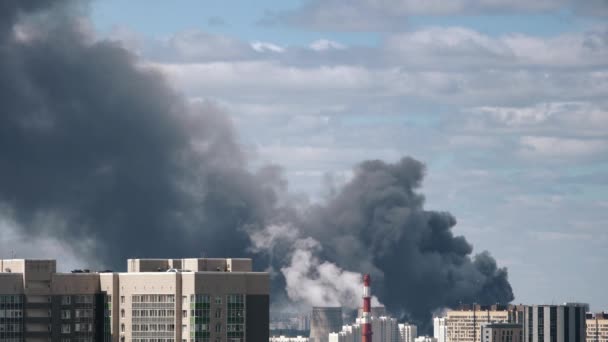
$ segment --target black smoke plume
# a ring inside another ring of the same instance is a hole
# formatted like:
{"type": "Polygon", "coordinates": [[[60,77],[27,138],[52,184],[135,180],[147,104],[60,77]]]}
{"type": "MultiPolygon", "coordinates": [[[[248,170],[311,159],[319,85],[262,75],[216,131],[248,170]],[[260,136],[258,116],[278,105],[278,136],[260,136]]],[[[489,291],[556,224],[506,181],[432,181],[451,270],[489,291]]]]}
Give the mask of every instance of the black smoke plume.
{"type": "Polygon", "coordinates": [[[254,256],[258,267],[270,267],[273,272],[273,301],[278,304],[282,298],[310,303],[312,298],[338,299],[340,304],[352,304],[357,297],[359,272],[371,272],[378,297],[393,312],[426,322],[432,310],[462,302],[490,303],[511,301],[513,297],[505,269],[498,268],[494,259],[486,252],[471,258],[472,246],[462,237],[455,237],[451,230],[456,220],[448,213],[425,211],[422,196],[416,192],[424,176],[422,163],[407,157],[394,165],[372,160],[358,165],[353,179],[322,204],[311,206],[291,206],[286,184],[278,167],[267,167],[252,172],[227,117],[211,104],[191,105],[167,85],[163,77],[116,43],[92,39],[78,18],[85,13],[81,2],[29,0],[0,0],[0,206],[9,210],[21,233],[30,237],[50,236],[77,248],[82,240],[95,241],[77,251],[84,256],[93,255],[107,265],[121,270],[127,257],[254,256]],[[297,283],[308,284],[309,289],[299,289],[297,283]]]}

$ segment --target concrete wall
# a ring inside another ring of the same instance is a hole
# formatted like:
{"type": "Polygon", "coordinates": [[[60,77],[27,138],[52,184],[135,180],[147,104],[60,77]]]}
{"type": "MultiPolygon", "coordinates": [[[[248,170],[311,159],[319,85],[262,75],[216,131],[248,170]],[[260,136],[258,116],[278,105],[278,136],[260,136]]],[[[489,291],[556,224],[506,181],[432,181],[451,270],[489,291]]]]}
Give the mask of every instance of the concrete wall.
{"type": "Polygon", "coordinates": [[[23,279],[23,275],[18,273],[0,273],[0,294],[8,295],[9,294],[24,294],[23,279]]]}

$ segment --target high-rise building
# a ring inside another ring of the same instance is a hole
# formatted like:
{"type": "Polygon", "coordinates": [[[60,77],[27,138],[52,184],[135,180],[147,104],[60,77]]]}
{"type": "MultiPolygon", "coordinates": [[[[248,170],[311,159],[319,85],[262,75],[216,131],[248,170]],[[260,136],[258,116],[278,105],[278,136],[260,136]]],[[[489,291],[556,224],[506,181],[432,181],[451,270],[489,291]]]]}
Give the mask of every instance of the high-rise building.
{"type": "Polygon", "coordinates": [[[489,323],[487,324],[483,324],[481,330],[482,342],[522,342],[522,325],[519,323],[489,323]]]}
{"type": "Polygon", "coordinates": [[[576,303],[566,303],[562,305],[540,305],[526,306],[524,309],[523,332],[523,342],[584,342],[586,334],[585,327],[585,315],[588,308],[588,304],[576,303]]]}
{"type": "Polygon", "coordinates": [[[599,313],[594,313],[596,314],[588,313],[586,316],[586,342],[608,342],[608,312],[603,312],[599,313]]]}
{"type": "Polygon", "coordinates": [[[444,317],[439,317],[434,320],[434,333],[439,342],[481,342],[481,328],[482,324],[491,323],[514,323],[519,321],[521,307],[510,305],[493,305],[489,306],[473,305],[464,305],[457,309],[447,311],[444,317]]]}
{"type": "Polygon", "coordinates": [[[0,260],[0,341],[73,341],[86,342],[90,341],[117,342],[238,341],[264,341],[269,339],[269,274],[261,272],[252,272],[251,259],[132,259],[128,261],[128,273],[101,272],[93,273],[86,270],[77,270],[70,273],[57,273],[55,260],[0,260]]]}
{"type": "Polygon", "coordinates": [[[45,341],[106,341],[109,337],[104,318],[106,297],[100,290],[99,274],[85,272],[73,273],[57,273],[55,260],[0,260],[0,341],[45,341]]]}
{"type": "Polygon", "coordinates": [[[398,331],[399,337],[398,341],[401,342],[414,342],[414,341],[417,336],[417,326],[412,324],[404,323],[402,324],[398,324],[398,331]]]}
{"type": "Polygon", "coordinates": [[[433,320],[433,324],[434,330],[433,328],[434,336],[438,342],[446,342],[447,340],[447,331],[446,318],[444,317],[435,317],[433,320]]]}

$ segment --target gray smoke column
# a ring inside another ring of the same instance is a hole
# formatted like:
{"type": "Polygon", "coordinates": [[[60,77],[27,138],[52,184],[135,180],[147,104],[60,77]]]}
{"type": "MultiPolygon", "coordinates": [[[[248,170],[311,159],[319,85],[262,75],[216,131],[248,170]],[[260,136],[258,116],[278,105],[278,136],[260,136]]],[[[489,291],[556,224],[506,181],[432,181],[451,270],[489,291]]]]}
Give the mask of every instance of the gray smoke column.
{"type": "Polygon", "coordinates": [[[361,273],[370,273],[374,281],[373,292],[392,314],[415,321],[423,331],[430,329],[431,312],[439,308],[456,306],[460,303],[494,304],[511,302],[513,296],[506,269],[499,268],[488,252],[472,255],[472,247],[463,236],[455,236],[452,231],[457,221],[449,213],[424,210],[424,198],[418,191],[426,169],[420,161],[407,157],[395,163],[367,161],[360,164],[355,170],[353,178],[340,189],[327,202],[304,210],[296,224],[288,226],[269,225],[265,230],[252,233],[251,238],[256,250],[272,254],[275,261],[274,269],[279,269],[286,280],[287,294],[291,300],[304,302],[310,305],[320,305],[326,296],[325,305],[340,305],[353,308],[353,303],[360,303],[361,273]]]}
{"type": "Polygon", "coordinates": [[[72,246],[80,246],[80,253],[93,255],[108,266],[123,269],[126,257],[176,257],[201,254],[243,256],[249,243],[247,235],[238,231],[243,224],[255,224],[264,220],[275,203],[275,190],[281,186],[277,172],[270,167],[254,173],[247,171],[247,165],[227,117],[211,104],[189,105],[169,87],[161,75],[140,65],[135,57],[116,43],[92,40],[79,18],[86,14],[87,8],[79,1],[0,0],[0,204],[25,236],[55,236],[72,246]],[[82,245],[80,241],[96,241],[96,246],[82,245]]]}
{"type": "Polygon", "coordinates": [[[496,261],[486,251],[472,257],[472,246],[461,236],[455,236],[452,231],[457,221],[449,213],[429,211],[423,208],[424,198],[417,190],[421,185],[425,171],[424,164],[412,158],[404,158],[394,164],[377,161],[365,161],[355,169],[354,177],[325,204],[311,208],[306,214],[307,219],[302,222],[301,231],[324,244],[320,257],[347,270],[371,274],[374,281],[373,292],[391,313],[404,315],[426,326],[430,320],[430,313],[436,308],[455,306],[461,302],[486,304],[511,302],[513,296],[506,269],[497,267],[496,261]]]}
{"type": "Polygon", "coordinates": [[[85,257],[90,255],[107,265],[123,269],[126,257],[240,256],[255,256],[257,270],[265,266],[273,272],[272,290],[275,307],[288,301],[320,306],[335,299],[331,304],[354,307],[360,302],[360,273],[370,273],[374,280],[374,292],[389,311],[428,324],[431,311],[463,302],[504,303],[514,299],[505,271],[486,251],[473,257],[471,244],[451,231],[456,221],[449,213],[424,210],[424,198],[418,191],[424,176],[424,164],[407,157],[395,163],[367,160],[356,167],[354,177],[323,204],[308,206],[291,204],[286,182],[277,166],[251,171],[227,116],[209,103],[190,105],[168,85],[161,75],[146,67],[119,44],[93,39],[80,18],[86,15],[86,6],[79,1],[0,0],[0,217],[0,254],[15,246],[4,240],[8,232],[19,241],[44,241],[72,247],[71,253],[85,257]]]}

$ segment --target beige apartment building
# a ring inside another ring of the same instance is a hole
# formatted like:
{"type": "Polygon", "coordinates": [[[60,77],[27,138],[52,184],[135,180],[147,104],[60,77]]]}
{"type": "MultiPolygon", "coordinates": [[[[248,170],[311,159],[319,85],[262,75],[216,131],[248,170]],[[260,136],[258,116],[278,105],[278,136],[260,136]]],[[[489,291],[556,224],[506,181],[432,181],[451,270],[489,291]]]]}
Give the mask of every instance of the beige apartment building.
{"type": "Polygon", "coordinates": [[[128,260],[128,273],[77,271],[70,273],[57,273],[55,260],[0,260],[0,341],[14,342],[21,341],[63,341],[87,342],[91,341],[118,342],[126,341],[143,342],[173,342],[266,341],[269,337],[269,274],[264,272],[252,272],[252,259],[132,259],[128,260]]]}
{"type": "Polygon", "coordinates": [[[586,342],[608,342],[608,312],[603,312],[599,313],[588,313],[586,317],[586,342]]]}
{"type": "Polygon", "coordinates": [[[488,323],[482,325],[481,334],[482,342],[522,342],[523,336],[523,329],[521,324],[507,323],[488,323]]]}
{"type": "MultiPolygon", "coordinates": [[[[520,312],[517,306],[509,305],[494,305],[490,306],[472,305],[468,305],[455,310],[449,310],[444,317],[440,318],[435,321],[435,326],[439,320],[443,325],[443,339],[447,342],[482,342],[481,331],[482,325],[490,323],[514,323],[519,322],[520,312]]],[[[435,336],[440,340],[440,336],[435,336]]]]}

